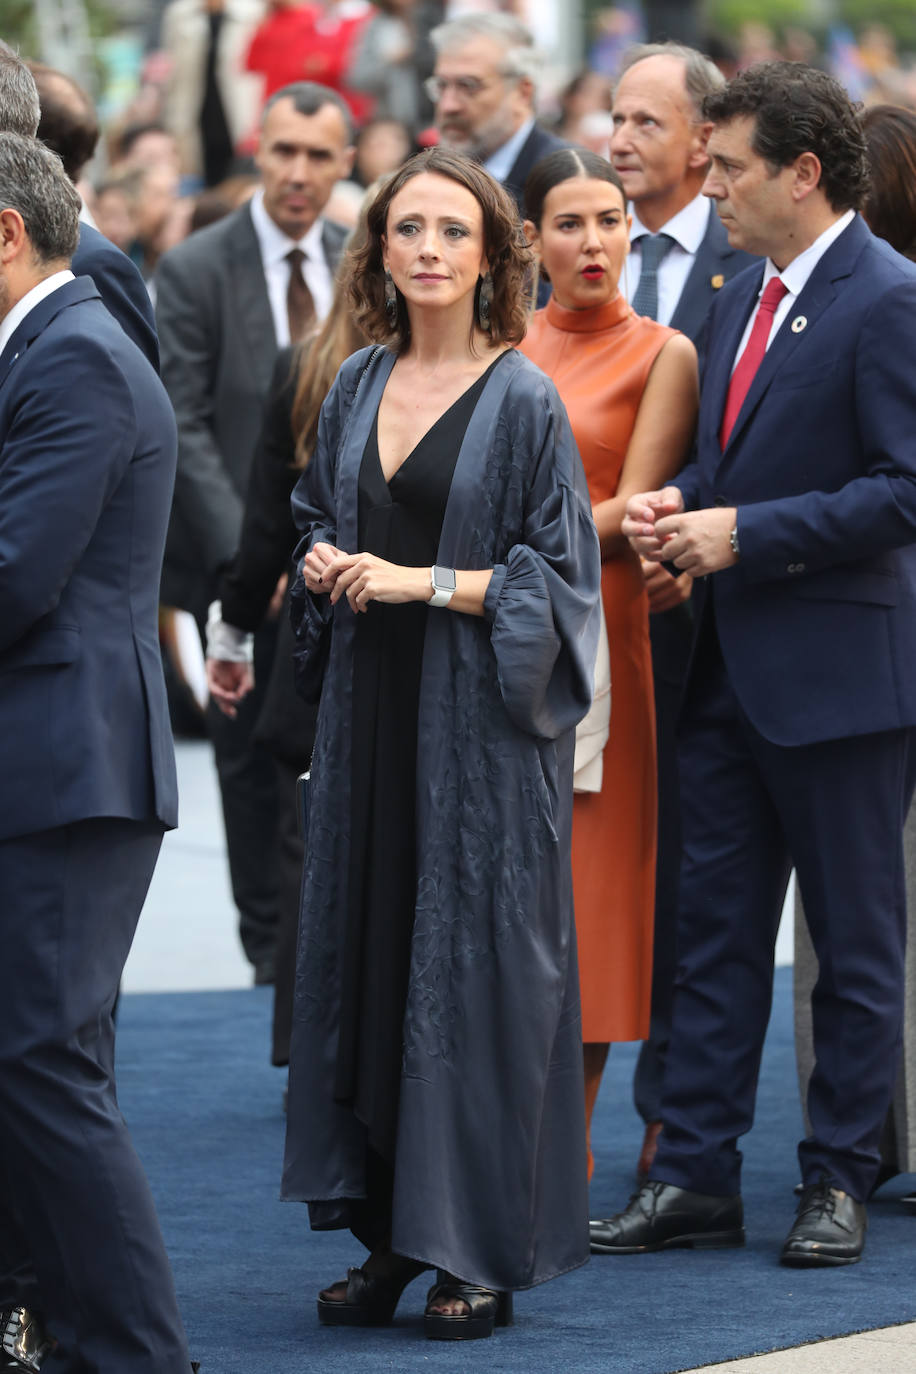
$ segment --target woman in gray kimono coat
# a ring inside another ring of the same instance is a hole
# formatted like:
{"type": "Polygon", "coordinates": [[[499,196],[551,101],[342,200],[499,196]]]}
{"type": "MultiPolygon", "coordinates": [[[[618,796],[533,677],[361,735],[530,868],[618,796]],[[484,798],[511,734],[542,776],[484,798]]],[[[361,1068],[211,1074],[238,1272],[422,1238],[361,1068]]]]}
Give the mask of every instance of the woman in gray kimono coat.
{"type": "Polygon", "coordinates": [[[527,259],[511,200],[479,166],[438,148],[411,159],[380,192],[369,211],[367,246],[352,258],[350,296],[361,327],[380,343],[345,362],[323,408],[315,453],[293,496],[300,574],[292,599],[300,682],[308,692],[322,676],[301,911],[283,1195],[309,1202],[313,1228],[349,1227],[371,1252],[366,1262],[318,1296],[319,1319],[330,1324],[388,1322],[406,1285],[427,1267],[440,1270],[424,1312],[427,1335],[451,1339],[485,1336],[511,1316],[511,1294],[583,1264],[588,1254],[581,1042],[570,867],[574,727],[589,709],[598,627],[599,553],[584,476],[562,403],[549,379],[510,346],[524,336],[527,259]]]}

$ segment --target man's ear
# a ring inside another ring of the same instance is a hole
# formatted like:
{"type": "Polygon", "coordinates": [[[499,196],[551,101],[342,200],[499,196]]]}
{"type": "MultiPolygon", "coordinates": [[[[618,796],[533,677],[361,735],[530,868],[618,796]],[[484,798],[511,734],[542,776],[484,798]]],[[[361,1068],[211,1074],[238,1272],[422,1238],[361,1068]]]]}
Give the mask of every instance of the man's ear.
{"type": "Polygon", "coordinates": [[[10,262],[21,253],[27,241],[27,236],[23,219],[19,212],[11,208],[0,210],[0,262],[10,262]]]}
{"type": "Polygon", "coordinates": [[[814,152],[804,152],[796,160],[794,164],[795,177],[792,188],[792,198],[799,202],[817,189],[821,182],[822,164],[814,152]]]}
{"type": "Polygon", "coordinates": [[[341,174],[339,178],[341,180],[348,179],[352,170],[356,154],[356,150],[355,146],[350,146],[343,150],[341,157],[341,174]]]}
{"type": "Polygon", "coordinates": [[[533,109],[534,105],[536,91],[534,83],[529,77],[521,77],[518,82],[518,88],[520,93],[527,104],[533,109]]]}
{"type": "Polygon", "coordinates": [[[708,141],[713,128],[712,121],[705,121],[693,125],[693,133],[687,165],[689,170],[705,170],[709,163],[707,148],[708,141]]]}

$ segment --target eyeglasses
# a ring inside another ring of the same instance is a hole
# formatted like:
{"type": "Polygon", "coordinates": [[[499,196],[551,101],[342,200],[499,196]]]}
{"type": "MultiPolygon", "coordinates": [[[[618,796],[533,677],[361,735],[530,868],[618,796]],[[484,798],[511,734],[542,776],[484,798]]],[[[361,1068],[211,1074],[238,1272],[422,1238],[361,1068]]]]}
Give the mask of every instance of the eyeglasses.
{"type": "Polygon", "coordinates": [[[423,82],[424,91],[431,102],[436,104],[449,88],[454,88],[457,94],[467,100],[473,99],[483,92],[492,83],[475,77],[467,76],[448,78],[437,76],[431,76],[423,82]]]}

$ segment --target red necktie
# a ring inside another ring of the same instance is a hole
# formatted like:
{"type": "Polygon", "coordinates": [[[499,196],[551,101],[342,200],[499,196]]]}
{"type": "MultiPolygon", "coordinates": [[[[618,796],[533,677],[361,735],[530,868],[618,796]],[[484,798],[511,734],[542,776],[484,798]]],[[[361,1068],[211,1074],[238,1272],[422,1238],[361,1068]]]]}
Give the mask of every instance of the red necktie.
{"type": "Polygon", "coordinates": [[[776,309],[788,289],[777,275],[769,281],[762,295],[747,344],[736,365],[731,377],[720,430],[720,446],[724,450],[758,368],[764,357],[776,309]]]}

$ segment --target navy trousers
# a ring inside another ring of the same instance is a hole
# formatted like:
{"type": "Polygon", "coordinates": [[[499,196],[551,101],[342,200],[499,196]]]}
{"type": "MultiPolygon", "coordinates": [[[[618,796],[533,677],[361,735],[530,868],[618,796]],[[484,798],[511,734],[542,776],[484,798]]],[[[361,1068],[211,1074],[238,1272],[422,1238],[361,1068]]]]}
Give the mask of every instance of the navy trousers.
{"type": "Polygon", "coordinates": [[[187,1374],[190,1362],[172,1277],[148,1184],[118,1106],[115,1087],[112,1007],[161,844],[162,826],[117,819],[94,819],[0,843],[0,946],[3,974],[0,1002],[0,1306],[25,1305],[43,1313],[62,1346],[43,1366],[52,1374],[187,1374]]]}
{"type": "Polygon", "coordinates": [[[790,869],[795,866],[820,970],[812,1001],[816,1063],[807,1094],[812,1134],[798,1147],[803,1180],[811,1183],[825,1171],[858,1201],[867,1198],[878,1168],[882,1126],[893,1091],[902,1031],[905,939],[905,905],[902,829],[913,791],[916,731],[900,730],[794,748],[770,744],[751,726],[733,695],[710,616],[704,621],[681,726],[680,753],[683,840],[678,929],[679,963],[662,1103],[664,1127],[651,1177],[702,1193],[731,1196],[741,1188],[739,1138],[752,1126],[758,1071],[771,1004],[775,939],[790,869]]]}

